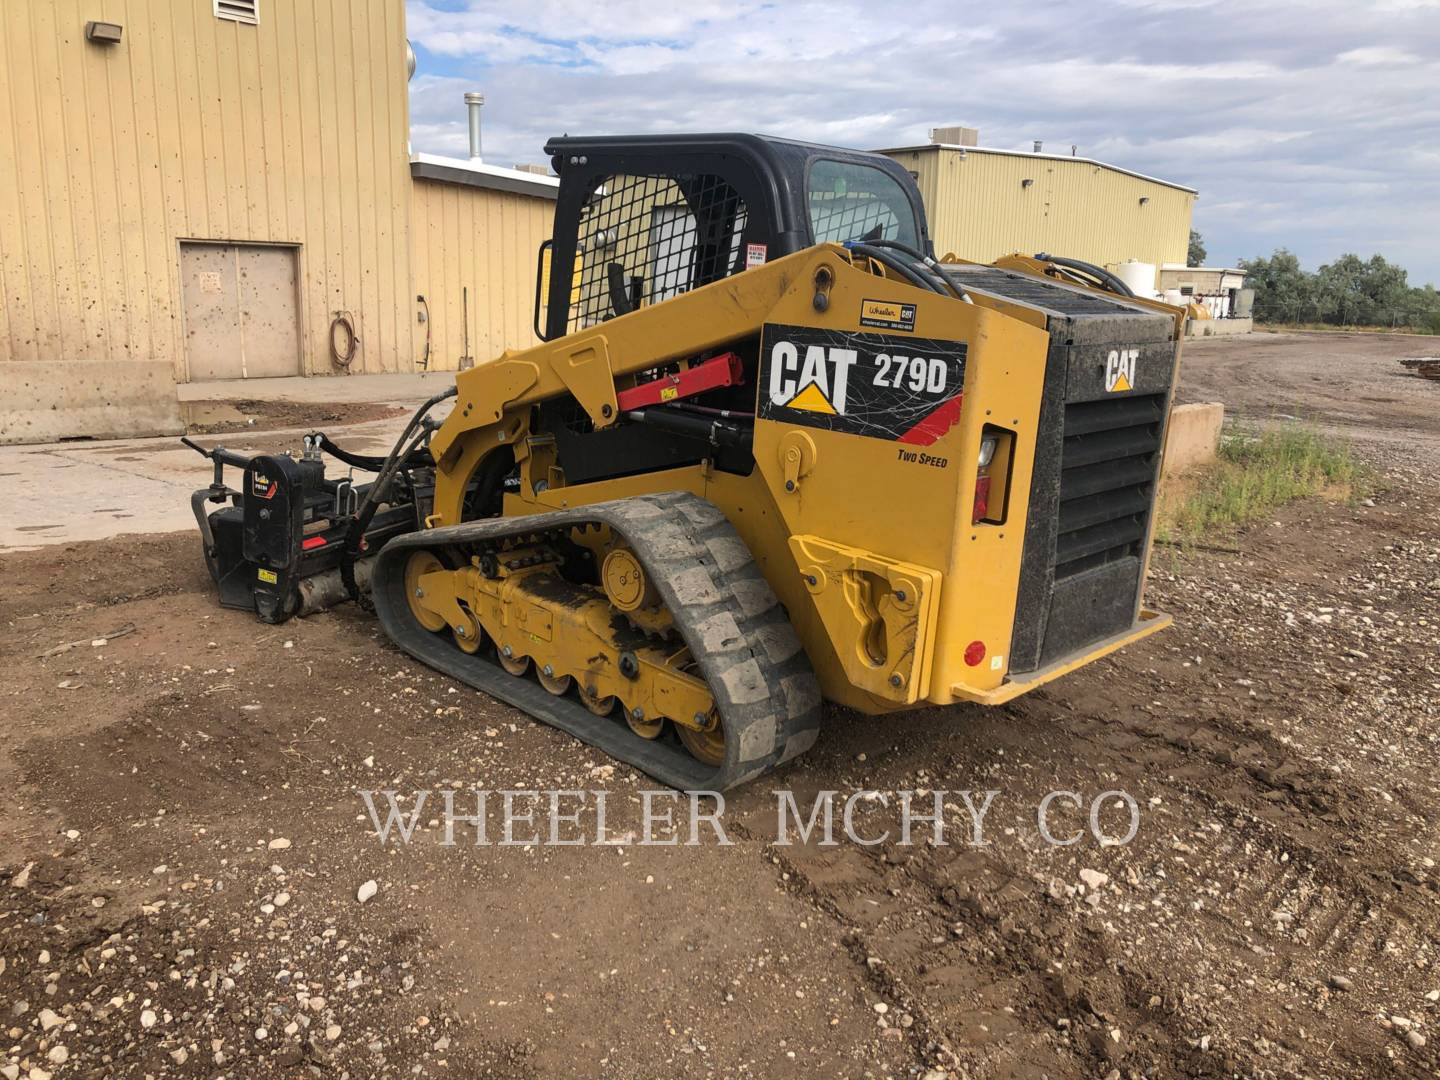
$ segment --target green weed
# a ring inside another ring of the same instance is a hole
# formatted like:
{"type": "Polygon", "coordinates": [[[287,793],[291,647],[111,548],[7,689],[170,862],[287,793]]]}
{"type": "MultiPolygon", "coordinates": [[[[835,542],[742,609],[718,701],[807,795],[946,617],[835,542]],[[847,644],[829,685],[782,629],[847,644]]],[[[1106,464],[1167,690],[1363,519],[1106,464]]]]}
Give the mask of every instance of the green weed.
{"type": "Polygon", "coordinates": [[[1270,423],[1258,431],[1237,429],[1226,432],[1215,464],[1195,475],[1184,477],[1178,497],[1162,501],[1157,524],[1157,538],[1168,544],[1209,543],[1234,536],[1243,526],[1261,520],[1289,502],[1321,494],[1342,498],[1359,498],[1365,485],[1365,469],[1353,456],[1349,443],[1301,422],[1270,423]]]}

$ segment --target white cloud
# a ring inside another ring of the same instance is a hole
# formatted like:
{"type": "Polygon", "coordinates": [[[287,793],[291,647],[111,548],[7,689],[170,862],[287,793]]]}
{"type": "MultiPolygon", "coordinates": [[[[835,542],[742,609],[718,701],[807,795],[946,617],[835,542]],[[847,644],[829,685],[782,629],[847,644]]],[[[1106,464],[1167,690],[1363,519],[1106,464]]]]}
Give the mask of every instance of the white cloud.
{"type": "Polygon", "coordinates": [[[1380,66],[1405,65],[1420,62],[1420,58],[1403,49],[1389,46],[1370,46],[1351,49],[1339,54],[1336,59],[1340,62],[1362,66],[1380,66]]]}

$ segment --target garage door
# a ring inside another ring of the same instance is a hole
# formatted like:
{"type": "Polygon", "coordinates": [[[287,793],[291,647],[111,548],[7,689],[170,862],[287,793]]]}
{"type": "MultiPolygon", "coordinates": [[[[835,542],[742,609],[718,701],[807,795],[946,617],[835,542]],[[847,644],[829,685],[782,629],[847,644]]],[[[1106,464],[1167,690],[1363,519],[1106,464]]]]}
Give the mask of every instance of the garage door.
{"type": "Polygon", "coordinates": [[[190,381],[291,376],[302,374],[297,297],[297,248],[281,246],[186,242],[181,244],[182,296],[188,377],[190,381]]]}

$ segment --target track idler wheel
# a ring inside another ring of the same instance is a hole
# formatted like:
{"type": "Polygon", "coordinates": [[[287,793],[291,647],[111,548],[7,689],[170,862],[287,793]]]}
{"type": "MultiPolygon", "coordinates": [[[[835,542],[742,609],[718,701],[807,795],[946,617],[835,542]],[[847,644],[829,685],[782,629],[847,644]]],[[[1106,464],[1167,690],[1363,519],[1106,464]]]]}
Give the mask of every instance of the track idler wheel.
{"type": "Polygon", "coordinates": [[[438,633],[449,628],[445,616],[424,605],[424,591],[420,584],[421,577],[432,572],[442,571],[447,568],[432,551],[421,549],[413,552],[406,561],[404,575],[405,592],[410,612],[417,623],[429,631],[438,633]]]}
{"type": "Polygon", "coordinates": [[[723,726],[718,716],[713,712],[706,718],[707,728],[699,730],[677,723],[675,727],[682,743],[692,756],[707,765],[718,766],[725,761],[725,738],[723,726]]]}

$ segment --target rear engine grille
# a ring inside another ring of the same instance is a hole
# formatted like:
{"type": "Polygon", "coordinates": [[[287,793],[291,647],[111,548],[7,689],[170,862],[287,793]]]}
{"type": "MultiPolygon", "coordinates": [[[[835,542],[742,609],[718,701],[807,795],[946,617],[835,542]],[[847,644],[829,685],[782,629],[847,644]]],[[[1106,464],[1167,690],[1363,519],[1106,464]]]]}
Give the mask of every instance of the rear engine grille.
{"type": "Polygon", "coordinates": [[[1162,395],[1139,395],[1122,398],[1069,404],[1065,407],[1058,536],[1055,557],[1055,577],[1058,581],[1122,558],[1138,555],[1148,528],[1165,401],[1162,395]]]}

